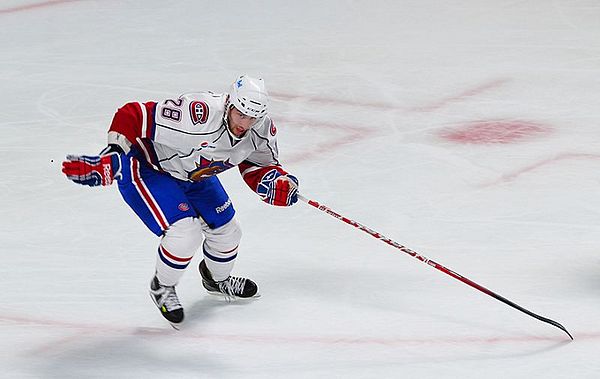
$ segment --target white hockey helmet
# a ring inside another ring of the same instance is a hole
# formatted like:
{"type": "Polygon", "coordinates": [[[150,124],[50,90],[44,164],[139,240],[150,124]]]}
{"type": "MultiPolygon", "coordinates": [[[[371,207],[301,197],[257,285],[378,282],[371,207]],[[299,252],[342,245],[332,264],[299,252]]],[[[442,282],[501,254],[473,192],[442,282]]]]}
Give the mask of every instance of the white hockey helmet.
{"type": "Polygon", "coordinates": [[[254,78],[247,75],[240,75],[231,86],[229,101],[231,105],[232,105],[242,113],[250,117],[256,118],[260,118],[266,115],[267,113],[269,98],[263,79],[259,78],[254,78]]]}

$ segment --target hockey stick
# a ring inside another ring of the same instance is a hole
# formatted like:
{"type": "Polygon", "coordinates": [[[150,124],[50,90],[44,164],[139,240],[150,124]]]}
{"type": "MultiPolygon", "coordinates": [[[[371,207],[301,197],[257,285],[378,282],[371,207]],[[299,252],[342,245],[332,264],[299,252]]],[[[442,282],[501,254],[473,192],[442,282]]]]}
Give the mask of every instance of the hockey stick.
{"type": "Polygon", "coordinates": [[[562,330],[573,340],[572,336],[563,325],[555,321],[532,312],[507,299],[484,287],[461,275],[432,260],[427,258],[408,248],[357,222],[343,216],[334,211],[330,208],[315,201],[298,194],[299,199],[316,208],[342,221],[363,231],[376,238],[427,264],[444,273],[449,275],[474,288],[512,307],[524,313],[541,321],[554,326],[562,330]]]}

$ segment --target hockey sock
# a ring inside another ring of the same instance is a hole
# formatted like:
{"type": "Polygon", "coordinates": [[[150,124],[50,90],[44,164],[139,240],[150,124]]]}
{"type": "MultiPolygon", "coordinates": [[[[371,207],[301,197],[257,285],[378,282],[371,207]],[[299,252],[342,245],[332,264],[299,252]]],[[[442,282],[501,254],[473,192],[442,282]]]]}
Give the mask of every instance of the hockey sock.
{"type": "Polygon", "coordinates": [[[166,286],[172,286],[176,285],[198,249],[202,241],[202,230],[200,222],[194,218],[185,218],[172,224],[164,235],[158,248],[158,254],[156,264],[156,274],[160,283],[166,286]]]}
{"type": "Polygon", "coordinates": [[[221,281],[228,278],[233,268],[236,257],[237,259],[238,246],[241,239],[241,230],[237,221],[233,219],[226,224],[218,228],[210,229],[205,224],[204,231],[206,238],[203,245],[203,249],[206,265],[215,281],[221,281]]]}
{"type": "Polygon", "coordinates": [[[215,281],[221,281],[226,279],[229,277],[234,265],[238,250],[237,245],[233,250],[225,252],[218,252],[209,250],[206,244],[205,244],[203,249],[206,265],[215,281]]]}

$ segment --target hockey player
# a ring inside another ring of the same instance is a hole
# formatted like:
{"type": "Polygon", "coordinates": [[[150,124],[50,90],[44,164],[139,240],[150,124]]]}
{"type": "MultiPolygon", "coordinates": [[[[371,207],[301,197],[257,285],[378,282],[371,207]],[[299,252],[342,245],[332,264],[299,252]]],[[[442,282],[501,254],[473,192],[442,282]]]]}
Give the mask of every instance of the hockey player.
{"type": "Polygon", "coordinates": [[[242,232],[236,219],[233,204],[216,175],[237,165],[244,180],[265,202],[277,206],[290,206],[297,201],[298,180],[283,169],[279,161],[275,126],[268,114],[269,97],[262,79],[242,75],[236,79],[228,93],[219,94],[210,92],[186,93],[177,98],[142,103],[132,102],[125,105],[116,112],[108,132],[108,146],[97,156],[69,155],[63,163],[62,172],[75,183],[92,186],[107,186],[116,180],[123,199],[151,231],[160,237],[156,262],[156,271],[150,285],[150,295],[162,314],[175,327],[184,320],[184,312],[176,293],[175,287],[198,249],[202,246],[204,258],[199,265],[203,285],[208,292],[223,295],[229,299],[254,297],[258,295],[258,287],[252,280],[230,275],[236,259],[242,232]]]}

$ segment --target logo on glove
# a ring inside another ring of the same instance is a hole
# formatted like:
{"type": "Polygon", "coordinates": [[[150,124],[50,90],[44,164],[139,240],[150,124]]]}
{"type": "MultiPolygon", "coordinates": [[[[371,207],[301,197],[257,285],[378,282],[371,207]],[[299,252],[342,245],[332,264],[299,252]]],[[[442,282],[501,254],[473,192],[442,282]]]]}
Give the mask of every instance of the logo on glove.
{"type": "Polygon", "coordinates": [[[263,201],[276,206],[289,206],[297,202],[298,181],[295,176],[288,174],[283,174],[276,169],[272,169],[265,173],[258,184],[256,191],[263,201]]]}

